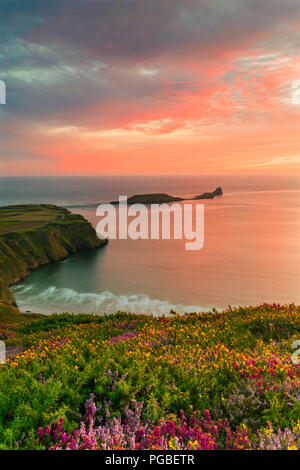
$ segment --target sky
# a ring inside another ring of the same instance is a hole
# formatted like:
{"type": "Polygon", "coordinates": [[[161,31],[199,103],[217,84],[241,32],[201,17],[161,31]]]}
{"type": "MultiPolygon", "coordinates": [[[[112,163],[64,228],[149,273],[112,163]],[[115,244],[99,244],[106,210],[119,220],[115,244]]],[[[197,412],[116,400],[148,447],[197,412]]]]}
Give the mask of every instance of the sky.
{"type": "Polygon", "coordinates": [[[6,83],[6,104],[0,106],[0,175],[18,175],[168,174],[274,172],[294,173],[299,169],[300,93],[299,33],[300,7],[297,0],[10,0],[2,0],[0,8],[0,79],[6,83]]]}

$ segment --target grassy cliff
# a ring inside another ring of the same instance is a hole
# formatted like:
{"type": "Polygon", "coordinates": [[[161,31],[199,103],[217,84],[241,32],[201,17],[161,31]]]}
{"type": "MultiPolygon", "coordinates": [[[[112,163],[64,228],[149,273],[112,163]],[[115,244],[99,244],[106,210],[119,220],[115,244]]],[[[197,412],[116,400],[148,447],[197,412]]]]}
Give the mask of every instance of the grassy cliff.
{"type": "Polygon", "coordinates": [[[96,248],[106,244],[108,240],[100,240],[91,224],[80,215],[71,214],[67,209],[48,204],[46,205],[28,205],[8,206],[0,208],[0,316],[10,305],[12,313],[16,304],[14,298],[9,289],[10,286],[25,278],[30,271],[48,263],[58,261],[79,250],[96,248]]]}

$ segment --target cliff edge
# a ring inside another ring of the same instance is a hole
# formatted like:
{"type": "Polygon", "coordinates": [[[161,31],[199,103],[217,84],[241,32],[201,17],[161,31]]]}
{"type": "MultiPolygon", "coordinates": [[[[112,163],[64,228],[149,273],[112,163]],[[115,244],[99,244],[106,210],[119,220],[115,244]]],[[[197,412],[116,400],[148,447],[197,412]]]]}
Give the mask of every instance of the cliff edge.
{"type": "Polygon", "coordinates": [[[90,223],[80,215],[72,214],[66,209],[50,204],[40,205],[23,205],[0,207],[0,304],[16,307],[16,303],[9,287],[26,277],[30,271],[48,263],[59,261],[80,250],[97,248],[107,244],[107,240],[98,238],[94,229],[90,223]]]}

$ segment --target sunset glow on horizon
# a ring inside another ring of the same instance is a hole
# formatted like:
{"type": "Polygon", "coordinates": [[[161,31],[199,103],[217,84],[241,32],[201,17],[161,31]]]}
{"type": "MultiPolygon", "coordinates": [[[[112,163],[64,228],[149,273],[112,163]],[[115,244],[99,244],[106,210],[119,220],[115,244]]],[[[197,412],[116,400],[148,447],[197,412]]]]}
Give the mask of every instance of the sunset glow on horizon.
{"type": "Polygon", "coordinates": [[[299,104],[294,97],[300,83],[299,32],[300,9],[297,0],[184,0],[126,0],[104,1],[86,0],[39,2],[3,1],[1,9],[1,62],[0,79],[6,82],[8,104],[0,106],[1,126],[1,153],[0,172],[2,176],[124,174],[182,174],[201,173],[294,172],[299,168],[300,156],[299,133],[299,104]]]}

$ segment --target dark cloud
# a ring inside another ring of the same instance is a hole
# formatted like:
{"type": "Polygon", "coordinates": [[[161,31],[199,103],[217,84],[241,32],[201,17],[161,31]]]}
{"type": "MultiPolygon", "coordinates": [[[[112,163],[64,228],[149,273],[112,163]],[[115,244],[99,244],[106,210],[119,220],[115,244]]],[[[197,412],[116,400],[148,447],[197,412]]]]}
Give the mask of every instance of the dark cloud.
{"type": "Polygon", "coordinates": [[[31,66],[0,73],[0,78],[6,81],[7,87],[7,102],[5,110],[7,114],[13,115],[37,121],[43,119],[59,124],[65,120],[78,125],[84,121],[88,121],[104,128],[111,124],[108,114],[103,115],[102,108],[116,107],[116,113],[121,114],[122,104],[131,104],[137,108],[139,102],[143,103],[150,98],[158,100],[162,91],[159,77],[144,77],[141,73],[139,68],[130,69],[119,67],[110,67],[97,62],[87,61],[80,64],[76,61],[65,63],[61,60],[55,65],[51,64],[39,65],[35,63],[31,66]],[[96,107],[95,116],[86,114],[91,107],[96,107]]]}
{"type": "MultiPolygon", "coordinates": [[[[176,98],[176,94],[186,90],[199,90],[199,86],[210,86],[204,75],[201,84],[193,83],[193,72],[181,70],[187,56],[199,63],[204,60],[212,63],[222,61],[222,53],[229,51],[244,51],[262,41],[272,50],[272,42],[279,48],[288,47],[290,52],[294,37],[289,38],[288,34],[299,15],[298,1],[292,0],[50,0],[2,0],[0,10],[0,78],[7,82],[7,113],[33,120],[52,120],[79,123],[90,118],[83,113],[92,106],[97,106],[93,122],[102,127],[111,125],[109,112],[121,115],[123,109],[143,107],[160,105],[165,110],[176,98]],[[159,69],[151,76],[151,69],[159,69]],[[144,66],[146,73],[140,73],[144,66]],[[110,105],[114,111],[107,111],[110,105]],[[150,71],[147,76],[147,66],[150,71]]],[[[233,82],[237,74],[233,71],[227,71],[223,82],[233,82]]]]}
{"type": "Polygon", "coordinates": [[[285,21],[294,21],[299,14],[298,0],[141,0],[60,0],[42,1],[2,0],[2,20],[5,33],[3,39],[21,38],[41,44],[64,44],[100,57],[110,59],[115,58],[127,60],[144,60],[165,52],[178,53],[197,49],[204,53],[208,49],[227,45],[238,48],[258,35],[272,33],[285,21]]]}

